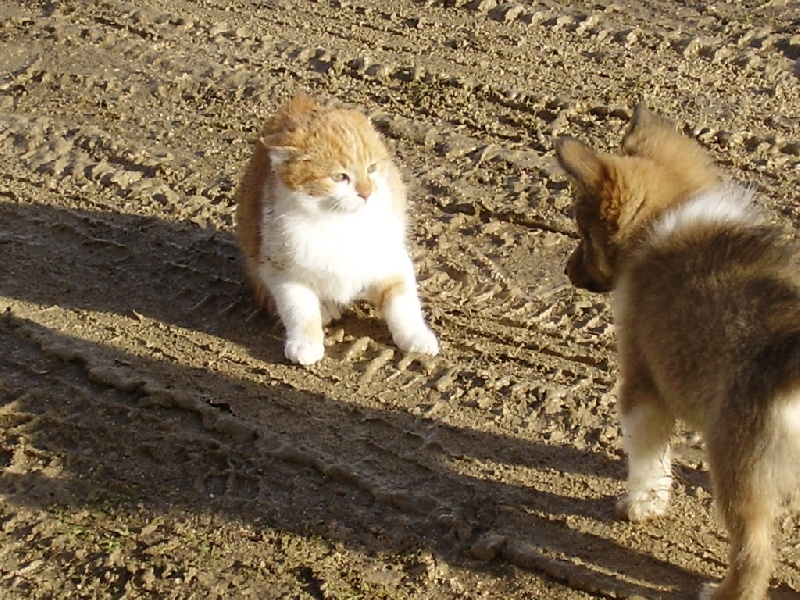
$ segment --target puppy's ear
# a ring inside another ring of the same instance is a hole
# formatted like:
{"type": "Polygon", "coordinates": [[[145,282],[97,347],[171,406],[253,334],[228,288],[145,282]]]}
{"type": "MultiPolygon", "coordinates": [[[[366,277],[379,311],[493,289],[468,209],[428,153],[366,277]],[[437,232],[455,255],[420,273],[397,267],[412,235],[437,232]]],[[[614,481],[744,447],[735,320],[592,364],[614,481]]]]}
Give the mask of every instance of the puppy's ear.
{"type": "Polygon", "coordinates": [[[599,186],[604,176],[604,165],[598,153],[592,148],[580,141],[569,136],[565,136],[556,140],[555,144],[556,156],[559,163],[569,176],[586,189],[593,189],[599,186]]]}
{"type": "Polygon", "coordinates": [[[652,141],[655,137],[664,133],[669,135],[677,133],[673,122],[648,109],[642,101],[634,109],[632,117],[622,141],[621,146],[622,153],[626,155],[633,155],[648,156],[658,149],[653,147],[652,141]]]}
{"type": "Polygon", "coordinates": [[[648,123],[653,124],[658,118],[656,114],[648,109],[644,102],[639,102],[634,108],[633,114],[628,129],[628,134],[640,127],[647,127],[648,123]]]}

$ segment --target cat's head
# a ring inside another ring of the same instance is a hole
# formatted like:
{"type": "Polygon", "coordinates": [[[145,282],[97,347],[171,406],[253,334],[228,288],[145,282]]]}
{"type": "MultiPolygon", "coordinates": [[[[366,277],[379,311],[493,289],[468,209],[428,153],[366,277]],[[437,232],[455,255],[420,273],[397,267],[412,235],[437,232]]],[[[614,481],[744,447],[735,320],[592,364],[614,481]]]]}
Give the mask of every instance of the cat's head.
{"type": "Polygon", "coordinates": [[[358,111],[324,107],[307,96],[302,95],[294,98],[268,122],[261,139],[269,154],[272,168],[280,181],[291,193],[292,197],[306,211],[320,214],[330,212],[351,213],[361,210],[370,203],[387,202],[387,173],[391,159],[386,147],[367,117],[358,111]]]}

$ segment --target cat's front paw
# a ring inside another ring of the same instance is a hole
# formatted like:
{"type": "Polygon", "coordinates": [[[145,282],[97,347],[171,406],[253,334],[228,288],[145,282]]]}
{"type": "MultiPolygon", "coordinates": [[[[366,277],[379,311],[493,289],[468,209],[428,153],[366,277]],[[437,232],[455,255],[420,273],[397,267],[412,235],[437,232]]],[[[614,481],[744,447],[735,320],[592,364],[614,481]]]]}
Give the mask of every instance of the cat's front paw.
{"type": "Polygon", "coordinates": [[[670,495],[668,490],[659,489],[655,490],[649,490],[631,491],[619,498],[616,503],[616,510],[619,515],[633,522],[639,522],[654,518],[665,514],[668,506],[670,495]]]}
{"type": "Polygon", "coordinates": [[[308,339],[306,338],[287,339],[285,346],[285,355],[291,362],[303,365],[310,365],[315,363],[323,358],[325,349],[322,341],[308,339]]]}
{"type": "Polygon", "coordinates": [[[393,336],[396,345],[404,352],[413,352],[434,355],[438,354],[439,350],[439,344],[437,338],[430,329],[424,327],[416,330],[400,333],[393,336]]]}

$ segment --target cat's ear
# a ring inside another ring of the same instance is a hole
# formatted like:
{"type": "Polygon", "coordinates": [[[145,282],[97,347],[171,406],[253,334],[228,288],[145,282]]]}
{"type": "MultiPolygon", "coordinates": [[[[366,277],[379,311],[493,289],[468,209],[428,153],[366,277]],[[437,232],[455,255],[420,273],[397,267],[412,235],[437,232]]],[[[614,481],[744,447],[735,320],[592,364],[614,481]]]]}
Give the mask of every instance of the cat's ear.
{"type": "Polygon", "coordinates": [[[294,157],[298,155],[298,149],[288,144],[283,134],[279,133],[277,134],[263,135],[259,141],[267,150],[270,157],[270,161],[273,166],[277,166],[284,163],[294,157]]]}
{"type": "Polygon", "coordinates": [[[596,151],[586,144],[570,136],[565,136],[556,140],[555,144],[556,156],[559,164],[574,181],[587,189],[594,189],[599,186],[604,177],[605,168],[600,156],[596,151]]]}
{"type": "Polygon", "coordinates": [[[267,121],[263,131],[264,135],[295,131],[321,111],[323,107],[315,100],[309,96],[301,93],[295,96],[279,110],[273,115],[267,121]]]}

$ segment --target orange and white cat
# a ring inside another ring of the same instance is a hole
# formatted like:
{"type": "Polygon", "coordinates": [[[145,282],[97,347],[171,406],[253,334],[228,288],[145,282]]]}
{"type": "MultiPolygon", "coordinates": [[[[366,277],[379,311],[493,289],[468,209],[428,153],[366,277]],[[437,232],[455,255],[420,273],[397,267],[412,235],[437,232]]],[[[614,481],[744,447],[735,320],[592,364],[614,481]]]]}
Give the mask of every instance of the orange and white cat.
{"type": "Polygon", "coordinates": [[[406,190],[399,173],[383,141],[366,116],[358,111],[324,106],[306,95],[298,95],[267,121],[237,193],[237,237],[246,259],[247,278],[262,306],[276,310],[286,330],[285,355],[292,362],[309,366],[324,357],[324,325],[339,317],[341,310],[357,299],[367,299],[379,308],[398,347],[403,351],[438,354],[439,342],[424,320],[418,295],[414,268],[406,246],[407,208],[406,190]]]}

